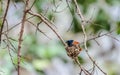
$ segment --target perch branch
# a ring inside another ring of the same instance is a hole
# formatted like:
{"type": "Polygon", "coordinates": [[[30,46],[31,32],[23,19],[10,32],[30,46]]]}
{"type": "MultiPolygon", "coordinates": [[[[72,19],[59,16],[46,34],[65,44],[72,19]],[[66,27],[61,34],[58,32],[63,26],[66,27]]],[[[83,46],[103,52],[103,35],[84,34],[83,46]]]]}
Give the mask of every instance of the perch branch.
{"type": "Polygon", "coordinates": [[[75,5],[78,16],[81,18],[81,26],[83,31],[84,37],[84,44],[85,50],[89,58],[97,67],[101,72],[103,72],[104,75],[107,75],[96,63],[90,55],[89,55],[87,46],[86,42],[87,44],[87,35],[85,29],[85,27],[84,27],[86,23],[85,20],[84,16],[82,14],[80,9],[79,8],[78,4],[76,0],[73,0],[73,1],[75,5]]]}

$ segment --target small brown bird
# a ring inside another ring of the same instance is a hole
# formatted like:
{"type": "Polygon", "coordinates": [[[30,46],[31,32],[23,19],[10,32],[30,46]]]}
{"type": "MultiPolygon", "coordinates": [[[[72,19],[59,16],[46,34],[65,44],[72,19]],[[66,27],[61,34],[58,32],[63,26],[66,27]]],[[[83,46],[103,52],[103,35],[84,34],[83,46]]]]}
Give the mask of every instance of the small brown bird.
{"type": "Polygon", "coordinates": [[[67,51],[67,55],[72,58],[73,58],[77,57],[82,49],[80,47],[80,43],[76,41],[72,40],[68,40],[66,41],[67,45],[66,50],[67,51]]]}

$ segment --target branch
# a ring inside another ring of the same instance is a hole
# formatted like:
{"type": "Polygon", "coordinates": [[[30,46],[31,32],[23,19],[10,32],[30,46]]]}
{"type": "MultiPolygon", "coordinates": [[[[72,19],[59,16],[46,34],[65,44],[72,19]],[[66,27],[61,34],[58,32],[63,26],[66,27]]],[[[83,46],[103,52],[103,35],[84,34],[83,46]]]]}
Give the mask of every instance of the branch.
{"type": "MultiPolygon", "coordinates": [[[[99,38],[107,35],[113,32],[114,31],[116,30],[114,29],[115,30],[111,30],[110,32],[99,35],[88,39],[87,42],[93,40],[95,40],[99,38]]],[[[120,41],[120,40],[116,39],[114,40],[120,41]]],[[[83,42],[85,41],[81,42],[81,44],[85,43],[83,42]]]]}
{"type": "Polygon", "coordinates": [[[10,0],[7,1],[7,5],[3,19],[3,21],[1,25],[0,34],[0,42],[1,44],[2,33],[4,25],[8,11],[9,6],[10,2],[10,0]]]}
{"type": "MultiPolygon", "coordinates": [[[[22,21],[18,23],[13,26],[7,30],[1,33],[2,34],[3,34],[10,31],[11,30],[16,27],[22,23],[22,21]]],[[[27,20],[28,20],[34,17],[35,16],[32,16],[26,19],[27,20]]]]}
{"type": "Polygon", "coordinates": [[[85,69],[83,68],[85,67],[82,67],[78,59],[78,58],[77,56],[74,60],[79,66],[81,70],[80,75],[81,75],[82,71],[83,71],[85,75],[92,75],[85,69]]]}
{"type": "Polygon", "coordinates": [[[40,18],[50,29],[54,32],[61,41],[65,47],[66,45],[64,41],[60,35],[61,34],[57,34],[59,33],[50,25],[54,25],[54,24],[50,22],[50,21],[41,14],[33,13],[29,11],[28,13],[35,16],[40,18]]]}
{"type": "Polygon", "coordinates": [[[81,26],[83,31],[84,37],[84,44],[85,50],[89,58],[97,67],[101,72],[103,72],[104,75],[107,75],[96,63],[90,55],[89,55],[87,46],[86,42],[87,44],[87,35],[85,29],[85,27],[84,27],[86,23],[85,20],[85,19],[80,10],[76,0],[73,0],[74,3],[77,11],[78,16],[81,18],[81,26]]]}
{"type": "Polygon", "coordinates": [[[20,35],[18,41],[19,39],[18,48],[17,57],[18,59],[17,64],[18,62],[17,71],[17,75],[20,75],[20,63],[21,59],[20,61],[21,57],[21,50],[22,38],[24,30],[24,26],[26,17],[28,10],[27,9],[29,0],[27,0],[25,6],[23,17],[20,31],[20,35]]]}

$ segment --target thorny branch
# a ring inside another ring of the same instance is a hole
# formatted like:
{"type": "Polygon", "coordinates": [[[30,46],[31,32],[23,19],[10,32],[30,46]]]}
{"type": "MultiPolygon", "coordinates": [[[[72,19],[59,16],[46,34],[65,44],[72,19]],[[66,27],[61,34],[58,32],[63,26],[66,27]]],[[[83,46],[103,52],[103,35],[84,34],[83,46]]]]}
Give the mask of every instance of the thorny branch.
{"type": "Polygon", "coordinates": [[[86,23],[85,20],[85,19],[80,10],[76,0],[73,0],[74,3],[77,11],[78,16],[81,18],[81,26],[83,31],[84,37],[84,44],[85,50],[89,58],[97,67],[100,71],[104,73],[104,75],[107,75],[96,63],[90,55],[89,55],[87,46],[86,42],[87,44],[87,35],[85,29],[85,27],[84,27],[86,23]]]}
{"type": "Polygon", "coordinates": [[[1,44],[2,34],[2,33],[4,25],[8,11],[9,6],[10,2],[10,0],[7,1],[7,6],[5,12],[1,26],[0,33],[0,42],[1,44]]]}

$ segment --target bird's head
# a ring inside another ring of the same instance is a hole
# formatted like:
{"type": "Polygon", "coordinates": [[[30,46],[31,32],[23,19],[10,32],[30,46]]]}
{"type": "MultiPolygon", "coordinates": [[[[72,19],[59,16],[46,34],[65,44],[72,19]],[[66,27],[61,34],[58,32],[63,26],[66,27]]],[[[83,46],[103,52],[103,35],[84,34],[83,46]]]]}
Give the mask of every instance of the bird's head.
{"type": "Polygon", "coordinates": [[[67,40],[66,42],[69,47],[73,46],[73,41],[75,40],[67,40]]]}

